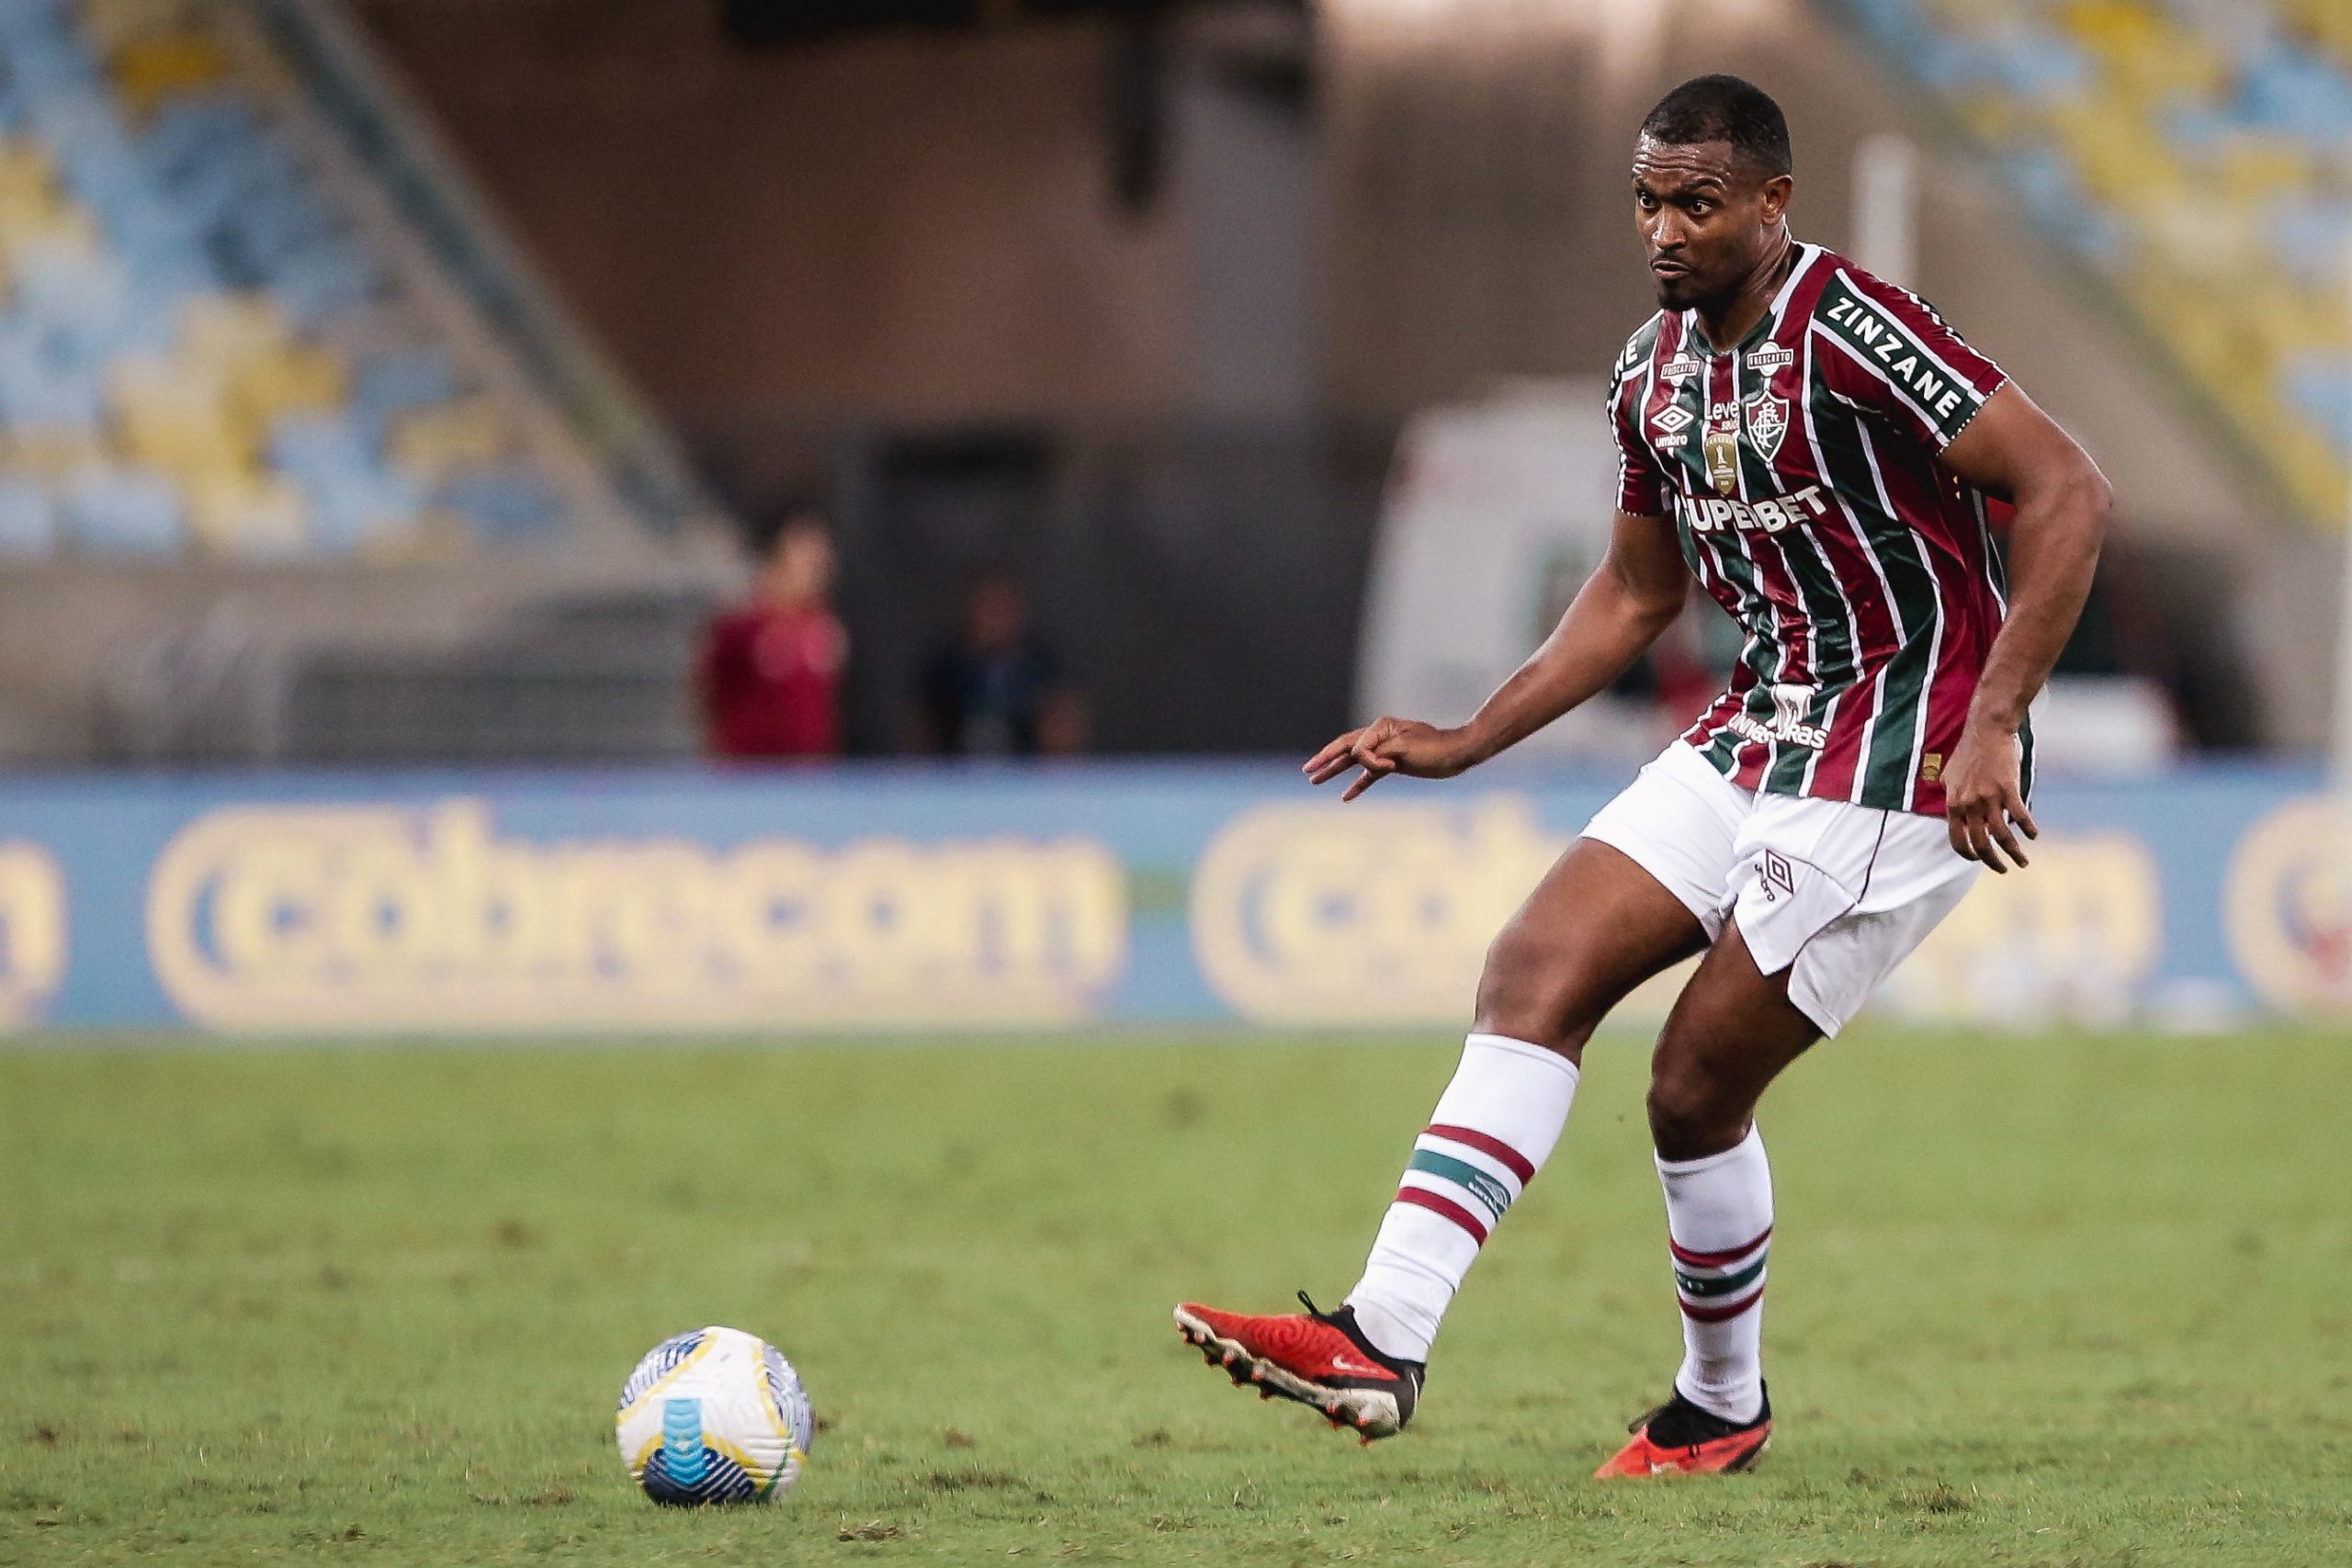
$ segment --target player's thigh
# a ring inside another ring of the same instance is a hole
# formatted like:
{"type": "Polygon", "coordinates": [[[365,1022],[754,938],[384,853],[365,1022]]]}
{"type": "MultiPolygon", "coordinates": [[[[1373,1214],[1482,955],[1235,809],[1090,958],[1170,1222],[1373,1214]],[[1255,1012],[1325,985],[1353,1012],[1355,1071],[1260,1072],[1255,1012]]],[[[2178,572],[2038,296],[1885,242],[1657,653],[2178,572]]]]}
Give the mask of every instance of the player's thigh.
{"type": "Polygon", "coordinates": [[[1575,1056],[1599,1021],[1634,987],[1707,945],[1707,931],[1684,902],[1621,849],[1591,839],[1579,838],[1548,873],[1492,943],[1480,986],[1476,1030],[1552,1046],[1575,1056]]]}

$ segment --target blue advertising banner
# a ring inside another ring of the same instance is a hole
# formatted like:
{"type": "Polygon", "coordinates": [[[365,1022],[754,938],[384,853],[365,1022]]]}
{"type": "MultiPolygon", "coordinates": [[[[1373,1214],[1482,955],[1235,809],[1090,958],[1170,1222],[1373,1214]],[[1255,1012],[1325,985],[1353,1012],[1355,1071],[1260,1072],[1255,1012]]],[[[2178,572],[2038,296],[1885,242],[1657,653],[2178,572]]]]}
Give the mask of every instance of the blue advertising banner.
{"type": "MultiPolygon", "coordinates": [[[[797,1032],[1227,1021],[1288,1026],[1460,1024],[1488,940],[1536,878],[1622,779],[1498,768],[1444,784],[1396,780],[1345,807],[1285,765],[1172,763],[959,769],[860,768],[785,773],[526,773],[50,777],[0,782],[0,1027],[192,1028],[232,1033],[797,1032]]],[[[2035,806],[2045,833],[2030,871],[1980,886],[1882,994],[1883,1010],[1987,1023],[2148,1019],[2188,1027],[2256,1010],[2324,1012],[2352,1007],[2352,829],[2309,769],[2192,769],[2126,783],[2044,780],[2035,806]]],[[[1630,1017],[1657,1016],[1671,978],[1630,1003],[1630,1017]]]]}

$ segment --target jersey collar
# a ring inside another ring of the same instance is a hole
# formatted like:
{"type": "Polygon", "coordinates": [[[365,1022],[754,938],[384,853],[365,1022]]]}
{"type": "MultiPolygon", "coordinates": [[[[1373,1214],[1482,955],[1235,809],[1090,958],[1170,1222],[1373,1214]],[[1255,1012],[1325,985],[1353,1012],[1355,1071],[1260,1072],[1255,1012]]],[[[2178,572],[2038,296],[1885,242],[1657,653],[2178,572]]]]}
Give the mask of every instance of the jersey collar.
{"type": "Polygon", "coordinates": [[[1712,358],[1745,351],[1776,335],[1787,306],[1796,288],[1822,254],[1821,246],[1800,243],[1796,243],[1797,261],[1765,311],[1738,343],[1723,350],[1713,347],[1700,323],[1694,309],[1681,312],[1682,344],[1712,358]]]}

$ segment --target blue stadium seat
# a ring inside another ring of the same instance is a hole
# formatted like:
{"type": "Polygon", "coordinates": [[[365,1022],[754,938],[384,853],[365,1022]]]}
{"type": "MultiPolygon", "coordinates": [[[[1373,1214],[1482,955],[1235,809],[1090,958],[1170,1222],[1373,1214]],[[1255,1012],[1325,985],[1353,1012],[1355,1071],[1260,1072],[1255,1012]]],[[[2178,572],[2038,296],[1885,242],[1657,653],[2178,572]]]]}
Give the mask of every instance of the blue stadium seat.
{"type": "Polygon", "coordinates": [[[10,557],[37,557],[51,554],[57,543],[56,517],[46,490],[37,482],[20,476],[0,475],[0,555],[10,557]]]}
{"type": "Polygon", "coordinates": [[[481,538],[494,545],[538,543],[560,526],[567,504],[546,476],[533,467],[511,466],[453,477],[444,487],[439,499],[443,505],[469,520],[481,538]]]}
{"type": "Polygon", "coordinates": [[[73,538],[83,550],[95,554],[167,555],[177,553],[182,547],[182,518],[178,496],[170,483],[159,475],[124,468],[111,467],[89,470],[74,481],[65,501],[73,538]]]}

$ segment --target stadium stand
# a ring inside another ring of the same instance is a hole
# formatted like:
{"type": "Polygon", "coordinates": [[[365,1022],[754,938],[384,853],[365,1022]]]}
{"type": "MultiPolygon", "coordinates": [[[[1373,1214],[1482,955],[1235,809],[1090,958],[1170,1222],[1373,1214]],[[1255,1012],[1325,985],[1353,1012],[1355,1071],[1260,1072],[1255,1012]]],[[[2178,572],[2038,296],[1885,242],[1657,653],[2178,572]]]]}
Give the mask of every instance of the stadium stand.
{"type": "Polygon", "coordinates": [[[496,362],[503,347],[451,308],[458,295],[326,124],[266,24],[269,6],[178,0],[8,0],[0,9],[0,549],[7,555],[412,558],[560,543],[598,496],[496,362]]]}
{"type": "Polygon", "coordinates": [[[0,761],[152,762],[677,756],[695,745],[684,671],[701,610],[738,575],[724,524],[669,440],[548,296],[338,0],[0,0],[0,761]]]}
{"type": "Polygon", "coordinates": [[[2352,6],[2331,0],[1841,0],[1890,61],[1936,90],[1994,155],[2041,231],[2109,277],[2127,305],[2312,515],[2332,521],[2344,515],[2346,462],[2352,459],[2352,6]]]}

